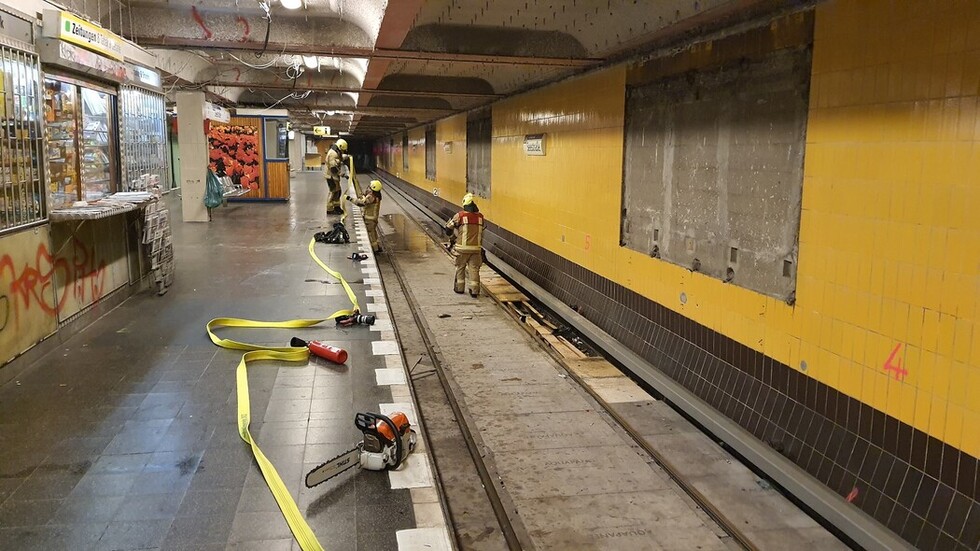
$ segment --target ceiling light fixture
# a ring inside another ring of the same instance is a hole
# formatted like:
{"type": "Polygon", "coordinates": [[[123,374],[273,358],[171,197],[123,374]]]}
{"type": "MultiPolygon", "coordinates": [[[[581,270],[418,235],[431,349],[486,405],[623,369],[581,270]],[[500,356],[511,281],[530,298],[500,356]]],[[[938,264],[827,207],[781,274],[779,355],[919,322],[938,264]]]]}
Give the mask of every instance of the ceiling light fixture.
{"type": "Polygon", "coordinates": [[[303,62],[306,67],[310,69],[315,69],[319,68],[319,58],[316,56],[302,56],[303,62]]]}
{"type": "Polygon", "coordinates": [[[280,0],[281,7],[292,10],[300,8],[302,5],[302,0],[280,0]]]}

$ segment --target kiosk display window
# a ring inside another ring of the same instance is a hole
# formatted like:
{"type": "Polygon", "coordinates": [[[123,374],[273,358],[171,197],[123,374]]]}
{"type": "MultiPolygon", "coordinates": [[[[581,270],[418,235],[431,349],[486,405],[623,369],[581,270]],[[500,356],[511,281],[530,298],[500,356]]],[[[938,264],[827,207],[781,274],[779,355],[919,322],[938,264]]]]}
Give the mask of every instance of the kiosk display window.
{"type": "Polygon", "coordinates": [[[116,191],[114,157],[114,122],[115,96],[111,93],[75,82],[47,77],[44,82],[44,110],[48,164],[48,208],[53,209],[69,207],[78,200],[95,201],[116,191]]]}

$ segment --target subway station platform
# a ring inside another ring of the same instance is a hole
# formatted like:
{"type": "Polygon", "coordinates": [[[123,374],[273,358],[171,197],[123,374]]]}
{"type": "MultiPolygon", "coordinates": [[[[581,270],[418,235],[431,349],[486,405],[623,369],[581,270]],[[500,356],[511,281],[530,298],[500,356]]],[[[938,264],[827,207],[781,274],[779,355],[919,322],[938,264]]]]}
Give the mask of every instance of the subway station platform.
{"type": "MultiPolygon", "coordinates": [[[[174,224],[179,280],[167,295],[140,294],[84,329],[0,389],[0,549],[299,549],[236,424],[237,407],[235,373],[242,352],[220,349],[210,342],[204,327],[210,319],[221,316],[266,320],[325,317],[350,305],[341,285],[314,263],[306,248],[313,234],[325,228],[323,179],[318,175],[301,177],[296,186],[297,198],[287,205],[245,205],[222,208],[211,224],[174,224]]],[[[306,366],[281,362],[250,362],[248,374],[253,435],[278,472],[325,549],[394,549],[404,545],[447,550],[448,538],[423,442],[398,473],[350,471],[312,489],[304,488],[305,472],[361,441],[353,422],[355,413],[405,411],[414,425],[416,417],[386,310],[376,308],[377,324],[340,329],[331,320],[311,329],[221,329],[219,336],[270,346],[288,346],[291,336],[325,341],[348,351],[350,359],[342,367],[314,357],[306,366]]],[[[320,259],[343,274],[362,305],[380,293],[379,275],[361,221],[351,226],[351,246],[316,246],[320,259]],[[358,249],[372,256],[357,264],[346,257],[358,249]]]]}
{"type": "MultiPolygon", "coordinates": [[[[755,549],[834,549],[844,545],[675,412],[623,376],[607,376],[602,404],[584,390],[490,298],[452,294],[452,261],[431,233],[434,224],[391,187],[382,206],[383,253],[372,255],[362,221],[351,222],[351,245],[316,245],[317,255],[350,283],[363,310],[379,317],[372,327],[338,328],[331,321],[309,329],[222,329],[220,336],[270,346],[286,346],[292,336],[323,341],[349,351],[349,361],[341,367],[315,358],[304,364],[254,362],[249,365],[252,434],[274,465],[304,517],[325,549],[736,549],[744,546],[692,500],[604,409],[607,405],[634,424],[640,437],[658,443],[689,480],[733,521],[755,549]],[[305,472],[359,442],[354,413],[404,411],[420,430],[420,445],[396,472],[350,471],[313,489],[303,486],[305,472]],[[452,398],[440,398],[434,363],[448,379],[452,398]],[[368,261],[354,262],[349,257],[355,250],[370,254],[368,261]]],[[[325,317],[350,305],[341,285],[314,263],[306,248],[313,233],[330,228],[335,217],[324,217],[325,189],[319,173],[293,176],[293,201],[280,205],[240,204],[217,210],[212,224],[174,224],[178,271],[176,285],[164,297],[141,293],[76,334],[0,389],[0,549],[300,549],[237,428],[236,369],[241,353],[216,347],[207,338],[205,323],[218,316],[266,320],[325,317]]]]}

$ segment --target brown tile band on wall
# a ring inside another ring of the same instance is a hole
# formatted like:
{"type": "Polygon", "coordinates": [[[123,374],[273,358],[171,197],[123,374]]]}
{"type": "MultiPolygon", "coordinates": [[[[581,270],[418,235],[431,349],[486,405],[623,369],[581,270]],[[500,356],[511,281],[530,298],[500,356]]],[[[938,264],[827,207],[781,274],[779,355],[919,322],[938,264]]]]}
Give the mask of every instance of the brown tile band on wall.
{"type": "MultiPolygon", "coordinates": [[[[978,459],[729,338],[528,241],[488,221],[484,247],[567,304],[577,306],[588,319],[807,472],[920,549],[973,551],[980,547],[980,516],[978,459]]],[[[456,206],[390,174],[379,170],[390,182],[441,217],[451,218],[456,206]]]]}

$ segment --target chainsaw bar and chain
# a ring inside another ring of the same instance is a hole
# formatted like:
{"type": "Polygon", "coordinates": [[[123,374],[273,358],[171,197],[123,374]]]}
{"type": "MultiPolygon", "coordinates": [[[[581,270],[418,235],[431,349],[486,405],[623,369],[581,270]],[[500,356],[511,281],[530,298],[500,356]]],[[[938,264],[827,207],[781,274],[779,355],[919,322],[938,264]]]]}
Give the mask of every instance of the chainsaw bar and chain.
{"type": "Polygon", "coordinates": [[[360,455],[364,444],[358,444],[357,446],[332,458],[316,467],[307,474],[305,481],[306,487],[311,488],[329,480],[347,471],[360,465],[360,455]]]}
{"type": "Polygon", "coordinates": [[[362,441],[350,449],[321,464],[309,472],[305,479],[306,487],[311,488],[329,480],[344,472],[356,467],[374,471],[397,469],[416,446],[416,433],[412,429],[407,417],[403,412],[394,412],[391,418],[381,414],[368,412],[355,414],[355,426],[362,431],[363,437],[362,441]]]}

